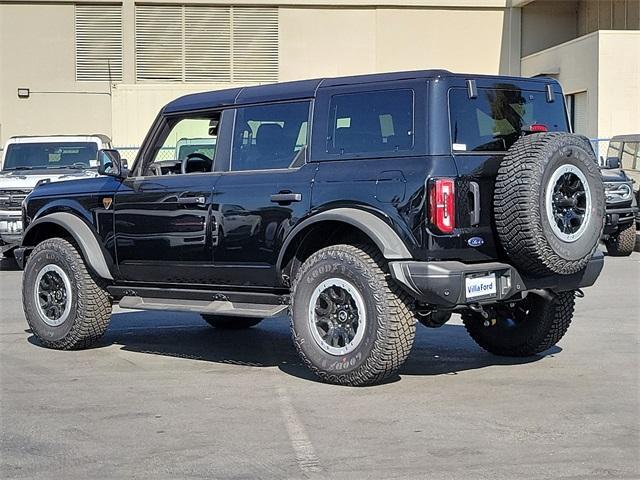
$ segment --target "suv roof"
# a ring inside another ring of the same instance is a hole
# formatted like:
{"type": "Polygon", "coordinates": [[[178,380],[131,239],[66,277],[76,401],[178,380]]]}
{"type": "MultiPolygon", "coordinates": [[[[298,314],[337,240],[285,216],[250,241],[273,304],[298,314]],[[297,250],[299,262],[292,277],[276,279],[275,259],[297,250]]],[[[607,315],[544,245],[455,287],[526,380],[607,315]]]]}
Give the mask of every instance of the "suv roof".
{"type": "Polygon", "coordinates": [[[557,85],[560,93],[560,88],[556,80],[548,77],[527,78],[495,75],[486,75],[455,73],[444,70],[422,70],[371,74],[295,81],[235,88],[185,95],[167,104],[162,111],[169,113],[191,110],[216,108],[267,101],[292,100],[314,97],[318,89],[322,87],[329,87],[393,81],[435,78],[445,78],[489,80],[506,80],[520,83],[525,82],[540,86],[551,83],[557,85]]]}

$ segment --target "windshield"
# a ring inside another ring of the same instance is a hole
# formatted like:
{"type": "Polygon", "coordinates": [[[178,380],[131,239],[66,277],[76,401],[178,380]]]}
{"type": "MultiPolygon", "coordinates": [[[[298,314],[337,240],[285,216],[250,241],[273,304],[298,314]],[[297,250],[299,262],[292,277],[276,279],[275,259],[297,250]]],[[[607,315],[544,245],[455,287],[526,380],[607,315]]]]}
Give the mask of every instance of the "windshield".
{"type": "Polygon", "coordinates": [[[562,94],[555,94],[555,102],[547,102],[546,93],[542,92],[521,90],[514,85],[505,84],[503,88],[490,89],[486,88],[479,88],[477,98],[470,99],[466,89],[450,89],[450,99],[451,133],[454,150],[463,151],[506,151],[533,125],[544,125],[548,131],[569,131],[562,94]]]}
{"type": "Polygon", "coordinates": [[[10,144],[7,149],[4,162],[3,170],[30,169],[82,168],[89,168],[97,165],[97,144],[92,142],[83,142],[65,143],[54,142],[50,143],[38,143],[10,144]]]}

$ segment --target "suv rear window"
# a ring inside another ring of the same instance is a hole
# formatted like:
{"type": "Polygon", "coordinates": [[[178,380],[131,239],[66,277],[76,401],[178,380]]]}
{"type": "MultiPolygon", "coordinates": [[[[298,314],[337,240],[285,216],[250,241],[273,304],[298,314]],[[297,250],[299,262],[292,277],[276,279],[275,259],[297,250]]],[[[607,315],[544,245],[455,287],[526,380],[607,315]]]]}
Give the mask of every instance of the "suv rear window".
{"type": "Polygon", "coordinates": [[[465,88],[450,89],[449,98],[452,145],[454,151],[496,151],[500,152],[508,150],[529,126],[536,124],[544,125],[548,131],[569,131],[568,127],[563,96],[557,93],[554,102],[547,102],[545,92],[527,91],[519,89],[514,85],[509,85],[504,88],[489,89],[479,87],[477,98],[470,99],[465,88]]]}
{"type": "Polygon", "coordinates": [[[327,142],[327,152],[331,154],[386,153],[409,150],[413,148],[414,142],[414,101],[413,89],[399,89],[335,95],[331,98],[329,114],[329,132],[327,142]]]}

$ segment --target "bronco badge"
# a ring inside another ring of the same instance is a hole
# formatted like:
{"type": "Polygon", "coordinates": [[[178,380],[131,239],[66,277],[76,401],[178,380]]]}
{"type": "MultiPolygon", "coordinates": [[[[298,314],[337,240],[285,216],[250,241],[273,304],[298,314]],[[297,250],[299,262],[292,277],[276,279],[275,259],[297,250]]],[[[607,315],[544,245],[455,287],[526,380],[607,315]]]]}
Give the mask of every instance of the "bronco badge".
{"type": "Polygon", "coordinates": [[[111,197],[104,197],[102,201],[104,208],[108,210],[111,207],[113,200],[111,197]]]}

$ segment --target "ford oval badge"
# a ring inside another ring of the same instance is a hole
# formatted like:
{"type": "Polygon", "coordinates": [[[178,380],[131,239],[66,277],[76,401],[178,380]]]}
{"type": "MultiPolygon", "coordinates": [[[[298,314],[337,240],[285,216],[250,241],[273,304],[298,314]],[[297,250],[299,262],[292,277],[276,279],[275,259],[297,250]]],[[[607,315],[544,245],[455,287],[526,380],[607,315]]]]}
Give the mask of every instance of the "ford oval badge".
{"type": "Polygon", "coordinates": [[[484,242],[483,238],[479,237],[471,237],[467,242],[469,246],[474,247],[478,247],[483,245],[485,243],[484,242]]]}

